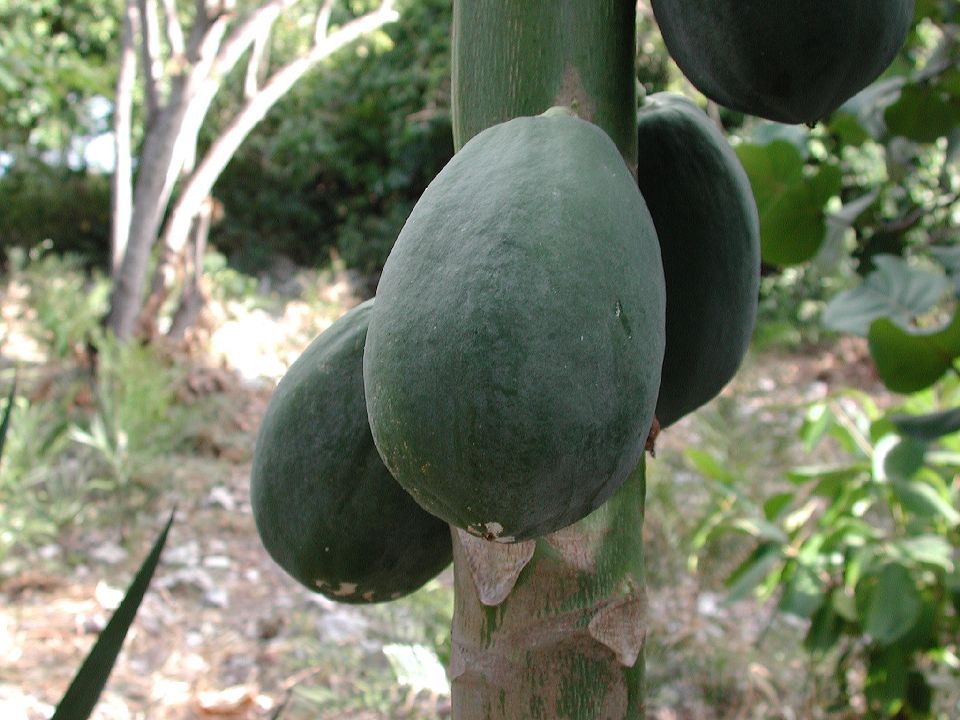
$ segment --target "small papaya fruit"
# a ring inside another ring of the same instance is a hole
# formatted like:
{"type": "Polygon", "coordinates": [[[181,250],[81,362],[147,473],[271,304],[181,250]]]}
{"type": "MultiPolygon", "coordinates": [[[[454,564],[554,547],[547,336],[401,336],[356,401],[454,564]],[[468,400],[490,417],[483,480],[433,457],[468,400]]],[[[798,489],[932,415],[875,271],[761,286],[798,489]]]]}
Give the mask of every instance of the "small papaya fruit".
{"type": "Polygon", "coordinates": [[[647,97],[638,114],[638,185],[651,213],[658,235],[666,283],[666,344],[656,416],[661,426],[666,427],[716,396],[737,371],[748,348],[755,322],[758,302],[760,257],[758,213],[747,175],[720,130],[694,103],[676,94],[659,93],[647,97]]]}
{"type": "Polygon", "coordinates": [[[350,310],[316,338],[288,369],[272,396],[258,433],[251,476],[251,503],[258,533],[267,551],[282,568],[303,585],[334,600],[347,603],[364,603],[391,600],[417,590],[453,560],[449,525],[421,509],[388,472],[375,449],[367,420],[362,377],[362,356],[373,300],[350,310]]]}
{"type": "Polygon", "coordinates": [[[889,66],[902,45],[912,22],[915,0],[652,0],[653,11],[668,51],[690,82],[707,97],[731,109],[785,123],[811,123],[822,119],[878,77],[889,66]]]}
{"type": "Polygon", "coordinates": [[[406,222],[383,269],[364,354],[364,379],[369,419],[377,449],[395,477],[426,510],[469,532],[506,543],[550,533],[582,518],[609,498],[639,461],[653,418],[664,346],[664,278],[654,226],[639,191],[613,141],[598,127],[568,114],[549,111],[541,116],[516,118],[484,130],[469,140],[429,185],[406,222]]]}

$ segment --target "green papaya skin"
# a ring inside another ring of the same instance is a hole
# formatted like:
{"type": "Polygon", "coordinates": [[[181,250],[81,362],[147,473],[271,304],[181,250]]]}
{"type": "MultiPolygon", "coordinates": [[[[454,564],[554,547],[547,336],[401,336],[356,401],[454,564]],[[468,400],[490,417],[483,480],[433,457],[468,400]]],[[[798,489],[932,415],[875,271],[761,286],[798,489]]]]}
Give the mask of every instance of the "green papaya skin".
{"type": "Polygon", "coordinates": [[[656,415],[661,427],[667,427],[715,397],[737,371],[748,348],[756,320],[760,272],[759,219],[749,181],[734,152],[716,125],[693,102],[674,94],[660,93],[647,97],[638,114],[638,185],[650,211],[658,234],[666,282],[666,346],[656,415]]]}
{"type": "Polygon", "coordinates": [[[452,544],[447,524],[423,511],[390,475],[375,449],[367,420],[362,377],[362,354],[373,303],[372,299],[348,312],[314,340],[284,375],[272,396],[258,434],[251,477],[251,503],[258,532],[268,553],[287,573],[308,588],[341,603],[368,603],[392,600],[417,590],[452,561],[452,544]]]}
{"type": "Polygon", "coordinates": [[[604,502],[636,466],[652,423],[664,346],[664,287],[662,267],[653,224],[634,181],[611,139],[597,127],[570,115],[519,117],[484,130],[467,142],[429,186],[406,223],[383,270],[364,355],[364,376],[368,413],[375,443],[394,476],[424,508],[454,525],[491,540],[513,542],[549,533],[577,521],[604,502]]]}
{"type": "Polygon", "coordinates": [[[690,82],[707,97],[731,109],[785,123],[816,123],[877,78],[890,65],[902,45],[912,22],[915,0],[652,0],[652,8],[668,51],[690,82]]]}

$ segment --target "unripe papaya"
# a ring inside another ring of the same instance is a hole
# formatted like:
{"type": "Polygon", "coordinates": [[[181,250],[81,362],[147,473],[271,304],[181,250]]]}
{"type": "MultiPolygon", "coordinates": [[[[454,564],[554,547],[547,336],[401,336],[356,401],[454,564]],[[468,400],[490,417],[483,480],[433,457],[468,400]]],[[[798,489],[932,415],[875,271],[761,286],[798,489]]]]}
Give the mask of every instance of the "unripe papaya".
{"type": "Polygon", "coordinates": [[[653,11],[669,53],[692,84],[706,96],[728,108],[785,123],[809,123],[819,121],[874,80],[889,66],[903,43],[913,18],[914,0],[652,0],[653,11]]]}
{"type": "Polygon", "coordinates": [[[749,181],[733,150],[715,124],[689,100],[675,94],[661,93],[648,97],[638,114],[638,185],[652,215],[659,240],[666,282],[666,346],[656,416],[663,428],[715,397],[736,372],[747,350],[756,319],[760,270],[759,220],[749,181]]]}
{"type": "Polygon", "coordinates": [[[251,479],[251,502],[256,526],[264,546],[275,561],[294,578],[312,590],[339,602],[362,603],[392,600],[418,589],[452,561],[452,543],[447,524],[422,510],[391,476],[375,449],[367,420],[362,377],[362,355],[373,301],[369,301],[348,312],[314,340],[283,376],[270,401],[256,441],[251,479]]]}
{"type": "Polygon", "coordinates": [[[503,542],[517,541],[552,532],[584,517],[612,494],[639,461],[653,418],[664,345],[664,279],[654,226],[638,189],[615,145],[599,127],[566,114],[517,118],[484,130],[469,140],[427,188],[405,224],[383,270],[364,355],[364,376],[368,413],[375,443],[394,476],[426,510],[476,535],[503,542]]]}

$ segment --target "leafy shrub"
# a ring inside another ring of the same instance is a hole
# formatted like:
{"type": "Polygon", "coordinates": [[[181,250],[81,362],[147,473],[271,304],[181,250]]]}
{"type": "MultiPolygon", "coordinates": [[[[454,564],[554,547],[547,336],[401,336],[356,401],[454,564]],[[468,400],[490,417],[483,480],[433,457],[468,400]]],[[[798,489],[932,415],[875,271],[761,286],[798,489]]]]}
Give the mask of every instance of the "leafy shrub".
{"type": "Polygon", "coordinates": [[[111,211],[109,177],[102,175],[51,166],[36,161],[24,167],[15,167],[0,177],[0,247],[8,252],[15,247],[26,251],[47,240],[50,247],[60,254],[70,253],[81,257],[86,266],[106,267],[109,256],[111,211]]]}
{"type": "Polygon", "coordinates": [[[109,294],[109,282],[98,272],[87,273],[84,269],[84,258],[73,253],[53,254],[53,241],[47,240],[26,251],[20,248],[9,249],[10,281],[24,285],[28,291],[27,301],[28,325],[37,340],[53,357],[62,359],[88,342],[99,326],[100,320],[106,312],[109,294]]]}
{"type": "Polygon", "coordinates": [[[24,370],[24,387],[13,399],[13,412],[0,469],[0,559],[16,547],[27,549],[56,539],[59,532],[99,511],[94,499],[106,493],[117,493],[115,506],[121,509],[149,488],[156,465],[181,439],[185,409],[175,404],[175,372],[156,349],[134,343],[120,344],[100,328],[99,320],[106,307],[108,284],[97,272],[85,272],[77,255],[55,255],[47,242],[27,252],[15,248],[10,252],[11,284],[26,290],[23,320],[26,331],[37,338],[54,363],[24,370]],[[92,349],[96,357],[94,371],[88,363],[87,350],[92,349]]]}
{"type": "Polygon", "coordinates": [[[102,334],[96,339],[97,359],[96,375],[93,381],[94,412],[83,421],[72,424],[70,435],[73,440],[94,451],[107,469],[106,482],[124,486],[135,478],[147,475],[153,461],[174,449],[180,439],[178,428],[183,426],[176,416],[184,411],[174,406],[174,372],[153,347],[117,342],[110,334],[102,334]]]}
{"type": "MultiPolygon", "coordinates": [[[[753,550],[728,578],[731,601],[754,593],[763,600],[776,596],[778,611],[809,620],[804,645],[815,659],[830,660],[834,709],[860,707],[871,717],[923,718],[931,716],[936,688],[956,687],[960,674],[960,512],[960,489],[955,482],[960,468],[960,417],[955,409],[960,401],[960,382],[952,378],[937,391],[916,394],[899,407],[882,412],[867,395],[849,392],[810,406],[799,435],[810,454],[831,442],[837,462],[798,467],[786,473],[789,487],[752,504],[736,487],[738,478],[713,475],[715,502],[703,525],[710,528],[703,543],[724,533],[737,532],[754,538],[753,550]]],[[[960,700],[947,692],[941,702],[960,700]]]]}
{"type": "Polygon", "coordinates": [[[0,516],[0,559],[4,558],[15,546],[30,547],[52,540],[60,529],[75,518],[83,507],[81,460],[69,452],[68,426],[61,406],[50,402],[31,403],[24,397],[12,396],[11,422],[7,434],[0,471],[0,504],[5,510],[0,516]]]}

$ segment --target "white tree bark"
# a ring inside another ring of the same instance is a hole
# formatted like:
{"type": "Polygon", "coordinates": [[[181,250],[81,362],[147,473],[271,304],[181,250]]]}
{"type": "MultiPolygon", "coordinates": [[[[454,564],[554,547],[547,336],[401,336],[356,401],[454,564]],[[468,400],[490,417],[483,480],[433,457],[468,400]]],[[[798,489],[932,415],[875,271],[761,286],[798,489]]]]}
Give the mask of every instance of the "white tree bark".
{"type": "Polygon", "coordinates": [[[378,9],[347,24],[315,45],[307,54],[292,61],[271,75],[265,84],[249,98],[240,111],[227,125],[209,149],[185,183],[165,227],[163,237],[164,246],[178,254],[184,246],[193,220],[205,199],[211,192],[214,184],[244,140],[277,101],[284,96],[303,75],[318,62],[366,33],[379,27],[395,17],[391,0],[385,0],[378,9]]]}
{"type": "Polygon", "coordinates": [[[160,107],[160,85],[163,69],[163,61],[160,44],[160,26],[156,0],[138,0],[138,7],[141,25],[141,34],[140,51],[143,70],[146,114],[147,118],[146,125],[150,126],[156,117],[160,107]]]}
{"type": "MultiPolygon", "coordinates": [[[[149,336],[156,332],[157,312],[166,300],[179,273],[172,266],[183,258],[183,252],[199,212],[211,193],[215,182],[247,136],[278,100],[284,96],[305,73],[323,59],[367,33],[396,18],[392,0],[384,0],[377,9],[346,24],[332,33],[327,32],[333,0],[325,0],[316,19],[313,47],[305,54],[293,60],[270,75],[262,85],[254,88],[250,82],[246,84],[246,101],[239,111],[225,127],[192,172],[187,174],[176,202],[170,212],[163,230],[161,252],[149,294],[137,325],[149,336]]],[[[217,87],[209,86],[197,96],[197,104],[203,103],[206,109],[217,87]]],[[[254,29],[252,22],[235,35],[255,44],[262,34],[245,32],[247,28],[254,29]]],[[[253,52],[248,63],[248,74],[260,71],[262,60],[253,52]]],[[[224,62],[236,62],[236,45],[230,51],[229,40],[222,55],[224,62]]],[[[260,23],[272,23],[278,16],[263,14],[260,23]]]]}
{"type": "MultiPolygon", "coordinates": [[[[194,0],[194,20],[185,38],[175,0],[162,0],[162,24],[156,0],[127,0],[132,31],[127,42],[134,54],[121,76],[125,84],[118,86],[118,117],[114,119],[117,148],[127,137],[125,157],[129,157],[130,113],[121,111],[119,102],[132,96],[131,75],[136,69],[135,41],[138,36],[148,109],[156,107],[145,131],[136,180],[130,201],[131,168],[118,165],[114,181],[114,230],[113,291],[107,324],[120,339],[129,339],[135,332],[143,301],[147,267],[158,237],[164,237],[164,255],[168,260],[183,249],[195,219],[217,178],[250,131],[310,67],[348,43],[396,18],[392,0],[385,0],[377,10],[360,17],[331,33],[327,31],[333,0],[323,0],[318,10],[313,46],[265,80],[264,50],[269,42],[269,30],[282,13],[303,0],[267,0],[238,21],[232,0],[194,0]],[[249,63],[246,102],[195,168],[193,158],[200,129],[223,79],[254,44],[249,63]],[[165,229],[160,226],[178,181],[184,183],[165,229]],[[159,38],[163,32],[166,42],[166,58],[159,38]]],[[[153,304],[148,310],[156,312],[160,306],[153,304]]]]}
{"type": "Polygon", "coordinates": [[[212,67],[218,49],[231,19],[228,14],[213,18],[198,18],[192,31],[187,53],[188,66],[172,79],[167,100],[146,132],[133,194],[133,205],[126,248],[115,276],[107,325],[122,341],[132,337],[140,307],[150,253],[159,232],[161,221],[182,162],[182,146],[178,141],[186,121],[191,99],[197,94],[199,83],[212,67]]]}
{"type": "Polygon", "coordinates": [[[136,29],[139,24],[139,14],[136,0],[127,0],[124,9],[122,32],[122,45],[118,73],[112,131],[114,144],[115,164],[111,190],[111,276],[116,279],[127,246],[132,210],[132,166],[131,151],[132,105],[137,70],[136,29]]]}

